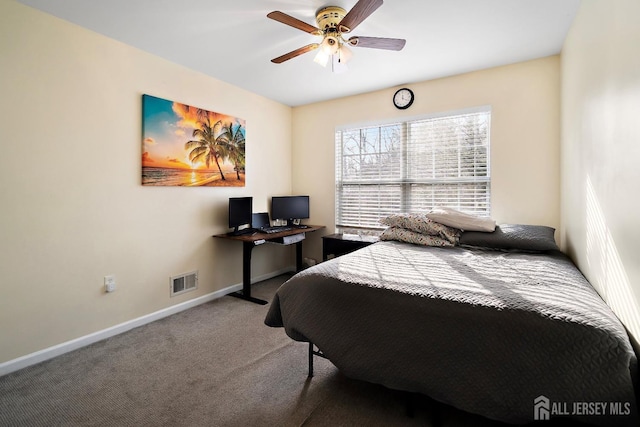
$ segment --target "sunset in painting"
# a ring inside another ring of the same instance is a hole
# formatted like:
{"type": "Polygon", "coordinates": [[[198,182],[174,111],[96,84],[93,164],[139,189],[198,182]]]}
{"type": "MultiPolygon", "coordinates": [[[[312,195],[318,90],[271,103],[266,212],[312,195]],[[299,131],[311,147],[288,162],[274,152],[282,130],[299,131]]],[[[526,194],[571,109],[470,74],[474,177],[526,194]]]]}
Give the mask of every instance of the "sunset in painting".
{"type": "Polygon", "coordinates": [[[142,177],[142,184],[152,186],[245,186],[245,120],[147,95],[143,95],[142,177]]]}

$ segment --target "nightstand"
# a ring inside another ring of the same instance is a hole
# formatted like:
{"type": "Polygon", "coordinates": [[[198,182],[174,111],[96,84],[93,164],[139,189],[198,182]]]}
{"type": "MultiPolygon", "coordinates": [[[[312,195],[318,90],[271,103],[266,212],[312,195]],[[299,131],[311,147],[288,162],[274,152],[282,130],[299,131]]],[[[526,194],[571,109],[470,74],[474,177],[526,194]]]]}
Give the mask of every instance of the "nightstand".
{"type": "Polygon", "coordinates": [[[322,236],[323,242],[323,260],[327,260],[330,254],[337,257],[364,247],[365,247],[380,240],[377,236],[364,236],[352,234],[334,234],[330,235],[322,236]]]}

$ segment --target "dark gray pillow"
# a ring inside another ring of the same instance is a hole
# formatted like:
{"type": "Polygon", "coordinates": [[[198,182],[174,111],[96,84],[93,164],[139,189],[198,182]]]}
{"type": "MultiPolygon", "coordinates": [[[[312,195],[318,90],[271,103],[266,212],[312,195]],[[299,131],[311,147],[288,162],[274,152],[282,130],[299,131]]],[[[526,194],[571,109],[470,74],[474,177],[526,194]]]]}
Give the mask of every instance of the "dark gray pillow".
{"type": "Polygon", "coordinates": [[[481,232],[471,231],[462,233],[459,240],[460,245],[497,249],[516,250],[533,251],[537,252],[555,250],[559,250],[554,238],[555,229],[547,226],[512,224],[503,224],[496,227],[494,232],[481,232]]]}

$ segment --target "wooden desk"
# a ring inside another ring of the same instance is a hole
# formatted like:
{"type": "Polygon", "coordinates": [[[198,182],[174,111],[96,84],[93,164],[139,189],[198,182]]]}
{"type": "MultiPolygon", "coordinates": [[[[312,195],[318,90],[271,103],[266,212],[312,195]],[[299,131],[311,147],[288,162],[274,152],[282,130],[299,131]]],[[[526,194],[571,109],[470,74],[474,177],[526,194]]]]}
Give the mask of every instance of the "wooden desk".
{"type": "MultiPolygon", "coordinates": [[[[291,230],[274,233],[258,233],[246,235],[220,234],[212,237],[239,241],[243,243],[243,288],[241,292],[235,292],[228,295],[236,297],[255,303],[264,305],[268,302],[251,296],[251,255],[253,247],[268,243],[282,243],[282,238],[303,233],[312,232],[325,228],[325,226],[308,225],[306,228],[294,228],[291,230]]],[[[296,247],[296,271],[302,270],[302,244],[303,240],[295,243],[296,247]]]]}

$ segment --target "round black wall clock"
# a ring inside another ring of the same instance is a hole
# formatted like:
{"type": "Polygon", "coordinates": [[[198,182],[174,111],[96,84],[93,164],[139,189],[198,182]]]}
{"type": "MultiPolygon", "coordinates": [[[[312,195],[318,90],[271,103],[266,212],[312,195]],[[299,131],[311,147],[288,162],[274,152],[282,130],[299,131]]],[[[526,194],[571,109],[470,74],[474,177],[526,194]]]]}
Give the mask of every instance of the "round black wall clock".
{"type": "Polygon", "coordinates": [[[405,109],[409,108],[412,104],[414,100],[414,95],[413,91],[407,88],[401,88],[395,92],[393,98],[393,102],[396,108],[401,109],[405,109]]]}

